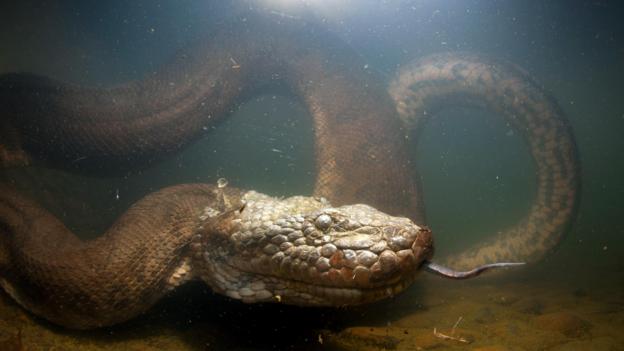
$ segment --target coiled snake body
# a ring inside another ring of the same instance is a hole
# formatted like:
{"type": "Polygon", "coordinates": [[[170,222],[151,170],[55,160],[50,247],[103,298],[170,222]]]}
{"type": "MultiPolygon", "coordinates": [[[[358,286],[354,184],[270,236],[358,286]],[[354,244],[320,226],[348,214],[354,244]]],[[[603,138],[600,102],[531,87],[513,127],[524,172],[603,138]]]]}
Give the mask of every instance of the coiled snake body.
{"type": "Polygon", "coordinates": [[[0,159],[5,166],[24,165],[39,162],[70,169],[123,169],[177,150],[200,136],[203,129],[223,117],[236,102],[270,86],[284,89],[307,106],[314,121],[317,174],[314,197],[296,197],[280,200],[253,192],[197,184],[176,186],[153,193],[136,203],[101,238],[83,243],[46,211],[6,186],[0,198],[0,284],[25,308],[56,323],[73,328],[90,328],[118,323],[146,310],[170,289],[192,278],[201,278],[216,291],[247,302],[274,301],[304,305],[342,305],[366,303],[398,293],[411,283],[418,268],[442,269],[428,262],[432,254],[431,232],[408,219],[385,214],[408,216],[419,224],[424,220],[422,198],[409,168],[400,117],[419,131],[425,118],[452,100],[454,104],[476,104],[499,112],[526,138],[537,167],[538,186],[536,200],[527,217],[511,230],[451,261],[457,267],[480,265],[494,261],[536,261],[559,242],[578,205],[579,170],[574,140],[558,106],[530,77],[512,65],[463,54],[430,56],[404,68],[390,86],[389,96],[375,75],[358,64],[357,56],[333,38],[309,25],[259,20],[224,27],[211,40],[179,55],[170,65],[143,80],[107,89],[81,88],[34,75],[16,74],[0,75],[0,95],[3,130],[0,159]]]}

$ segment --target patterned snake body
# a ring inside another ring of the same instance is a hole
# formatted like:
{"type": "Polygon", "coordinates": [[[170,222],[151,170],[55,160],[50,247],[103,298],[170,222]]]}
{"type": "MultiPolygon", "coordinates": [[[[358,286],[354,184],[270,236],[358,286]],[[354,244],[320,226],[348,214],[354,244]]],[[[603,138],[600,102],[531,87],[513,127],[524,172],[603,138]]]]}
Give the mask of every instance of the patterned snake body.
{"type": "Polygon", "coordinates": [[[396,141],[402,138],[400,120],[381,80],[373,73],[364,69],[357,55],[340,41],[316,27],[294,22],[250,18],[246,22],[237,21],[221,27],[211,38],[181,52],[159,71],[139,80],[105,89],[81,87],[30,74],[9,74],[0,76],[1,121],[0,165],[43,164],[66,169],[102,173],[137,169],[180,149],[203,135],[236,108],[240,102],[268,89],[276,89],[293,97],[306,106],[313,121],[317,172],[314,194],[325,197],[335,204],[368,203],[385,212],[407,216],[420,222],[424,221],[422,200],[413,183],[408,165],[403,162],[408,157],[406,145],[396,141]]]}
{"type": "Polygon", "coordinates": [[[580,176],[580,165],[576,145],[571,128],[561,109],[552,96],[527,73],[513,64],[477,55],[465,53],[446,53],[423,58],[403,67],[389,88],[400,116],[414,131],[416,135],[421,132],[429,118],[448,106],[470,106],[489,109],[505,119],[510,127],[524,138],[536,167],[537,187],[534,202],[529,212],[518,224],[499,233],[488,241],[466,250],[461,254],[451,258],[447,263],[453,267],[464,268],[496,261],[521,261],[536,262],[553,250],[569,227],[579,204],[580,176]]]}
{"type": "Polygon", "coordinates": [[[314,122],[317,177],[313,198],[297,197],[279,200],[253,192],[202,185],[181,185],[157,191],[134,204],[102,237],[90,242],[79,241],[57,218],[10,188],[3,188],[0,198],[0,284],[25,308],[60,325],[82,329],[116,324],[143,312],[173,287],[198,277],[218,292],[247,302],[276,301],[302,305],[343,305],[367,303],[395,294],[411,283],[419,267],[457,277],[473,276],[484,267],[464,273],[447,272],[427,260],[433,255],[430,231],[411,222],[424,223],[424,209],[418,186],[408,164],[405,135],[399,116],[418,133],[427,117],[448,104],[478,105],[498,112],[525,137],[536,165],[538,182],[535,204],[520,224],[450,261],[454,267],[473,267],[498,260],[535,262],[556,246],[570,224],[578,204],[579,168],[575,144],[569,127],[556,103],[525,73],[512,65],[464,54],[436,55],[404,67],[389,88],[391,99],[376,77],[360,65],[356,55],[330,36],[308,25],[258,20],[223,27],[210,42],[182,54],[162,70],[142,80],[107,89],[83,88],[32,75],[14,74],[0,76],[0,112],[3,116],[0,163],[7,166],[41,162],[64,168],[127,168],[176,151],[201,135],[201,131],[223,117],[237,103],[269,86],[284,88],[307,107],[314,122]],[[411,218],[394,217],[357,203],[365,203],[387,213],[411,218]]]}
{"type": "Polygon", "coordinates": [[[102,236],[90,242],[81,242],[48,212],[9,189],[5,189],[0,208],[3,215],[3,240],[0,247],[0,284],[19,303],[36,314],[58,324],[79,329],[107,326],[127,320],[146,310],[173,288],[191,279],[200,278],[218,292],[246,302],[276,301],[298,305],[331,306],[362,304],[397,294],[412,282],[421,263],[433,255],[430,231],[413,224],[409,219],[389,216],[364,204],[334,207],[324,198],[298,196],[285,199],[278,199],[252,191],[246,192],[231,188],[223,189],[208,185],[190,184],[170,187],[151,194],[135,204],[102,236]],[[127,233],[135,234],[131,239],[127,233]]]}

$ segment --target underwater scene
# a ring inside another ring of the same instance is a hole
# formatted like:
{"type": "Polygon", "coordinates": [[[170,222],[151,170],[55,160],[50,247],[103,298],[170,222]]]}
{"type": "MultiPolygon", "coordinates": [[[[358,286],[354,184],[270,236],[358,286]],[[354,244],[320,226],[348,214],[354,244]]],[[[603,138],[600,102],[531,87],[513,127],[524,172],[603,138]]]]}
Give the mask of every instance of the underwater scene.
{"type": "Polygon", "coordinates": [[[0,6],[0,350],[624,350],[624,164],[621,153],[624,148],[624,7],[615,1],[353,0],[127,1],[27,0],[0,6]]]}

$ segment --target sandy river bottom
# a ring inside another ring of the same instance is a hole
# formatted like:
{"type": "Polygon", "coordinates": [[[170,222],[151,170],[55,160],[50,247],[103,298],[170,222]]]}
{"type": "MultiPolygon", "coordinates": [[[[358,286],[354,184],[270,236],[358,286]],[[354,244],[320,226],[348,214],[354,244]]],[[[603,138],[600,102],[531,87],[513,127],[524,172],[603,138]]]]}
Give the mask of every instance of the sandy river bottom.
{"type": "Polygon", "coordinates": [[[423,274],[408,291],[392,299],[374,305],[352,309],[322,309],[289,307],[274,304],[247,305],[216,296],[199,283],[187,285],[155,306],[146,314],[116,327],[86,332],[69,331],[52,325],[25,312],[4,293],[0,293],[0,350],[238,350],[277,349],[312,350],[316,349],[345,350],[624,350],[624,271],[620,265],[607,267],[586,267],[583,272],[567,267],[565,274],[561,273],[562,266],[554,266],[537,272],[506,272],[504,277],[490,277],[469,281],[450,281],[423,274]]]}

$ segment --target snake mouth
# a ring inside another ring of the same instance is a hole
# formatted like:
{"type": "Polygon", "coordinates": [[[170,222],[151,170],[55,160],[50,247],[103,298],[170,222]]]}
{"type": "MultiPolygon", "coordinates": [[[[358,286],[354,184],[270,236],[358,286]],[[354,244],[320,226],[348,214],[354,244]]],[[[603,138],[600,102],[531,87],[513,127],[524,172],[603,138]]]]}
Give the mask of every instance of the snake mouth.
{"type": "MultiPolygon", "coordinates": [[[[264,301],[306,306],[331,307],[352,306],[370,303],[392,297],[400,293],[410,286],[416,277],[417,271],[415,270],[403,274],[376,286],[358,287],[349,287],[322,285],[296,280],[289,280],[272,277],[267,277],[268,281],[267,287],[272,288],[273,293],[270,299],[264,301]]],[[[248,296],[241,296],[242,302],[256,302],[259,300],[249,298],[248,296]]]]}
{"type": "MultiPolygon", "coordinates": [[[[251,255],[233,256],[216,264],[210,264],[207,282],[214,281],[213,289],[230,297],[250,303],[257,302],[275,302],[311,306],[341,306],[365,304],[393,296],[399,293],[412,283],[422,263],[431,257],[432,251],[430,230],[415,226],[388,226],[381,228],[369,228],[335,236],[332,242],[318,247],[296,246],[285,245],[285,249],[270,255],[262,255],[253,250],[251,255]],[[377,239],[372,246],[365,248],[353,244],[362,245],[365,240],[377,239]],[[365,230],[369,234],[362,234],[365,230]]],[[[208,264],[215,253],[204,252],[204,262],[208,264]]]]}
{"type": "MultiPolygon", "coordinates": [[[[246,270],[247,266],[243,268],[230,264],[222,264],[218,275],[222,284],[212,288],[231,298],[240,300],[246,303],[270,302],[304,306],[330,307],[351,306],[370,303],[394,296],[405,290],[414,280],[417,274],[420,263],[394,272],[382,280],[375,282],[359,282],[354,279],[354,274],[350,285],[344,280],[334,279],[329,283],[320,278],[315,281],[294,275],[278,275],[272,272],[262,273],[246,270]],[[229,279],[225,277],[236,277],[236,279],[229,279]]],[[[346,270],[341,270],[338,274],[345,274],[346,270]]],[[[335,277],[331,272],[328,276],[335,277]]],[[[410,259],[411,263],[416,262],[410,259]]]]}

